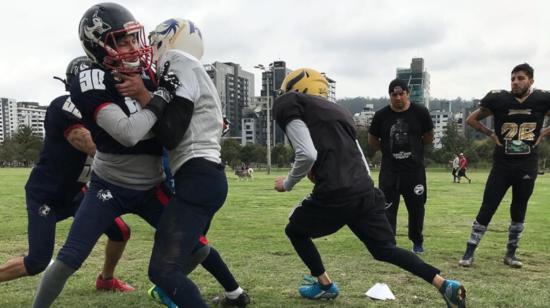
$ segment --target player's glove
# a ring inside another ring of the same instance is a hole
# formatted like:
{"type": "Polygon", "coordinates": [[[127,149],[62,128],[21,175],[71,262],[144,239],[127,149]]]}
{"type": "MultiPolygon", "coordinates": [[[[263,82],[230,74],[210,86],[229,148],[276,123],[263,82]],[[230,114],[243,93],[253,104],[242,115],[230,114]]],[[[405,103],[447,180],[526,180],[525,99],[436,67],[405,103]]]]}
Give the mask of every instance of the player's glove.
{"type": "Polygon", "coordinates": [[[166,61],[164,65],[163,70],[158,79],[158,87],[154,94],[155,96],[159,96],[161,98],[167,103],[169,103],[175,95],[176,90],[182,85],[179,79],[174,72],[169,70],[170,66],[170,62],[166,61]]]}

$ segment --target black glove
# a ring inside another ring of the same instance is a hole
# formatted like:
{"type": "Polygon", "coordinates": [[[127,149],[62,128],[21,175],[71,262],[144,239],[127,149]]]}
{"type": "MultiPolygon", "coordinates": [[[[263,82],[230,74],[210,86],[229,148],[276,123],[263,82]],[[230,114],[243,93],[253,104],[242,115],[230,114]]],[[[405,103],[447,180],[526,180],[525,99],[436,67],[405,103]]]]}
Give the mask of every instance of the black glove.
{"type": "Polygon", "coordinates": [[[182,85],[179,79],[174,72],[169,70],[170,62],[166,61],[164,65],[162,73],[158,76],[158,88],[153,94],[160,97],[167,103],[169,103],[175,95],[176,90],[182,85]]]}

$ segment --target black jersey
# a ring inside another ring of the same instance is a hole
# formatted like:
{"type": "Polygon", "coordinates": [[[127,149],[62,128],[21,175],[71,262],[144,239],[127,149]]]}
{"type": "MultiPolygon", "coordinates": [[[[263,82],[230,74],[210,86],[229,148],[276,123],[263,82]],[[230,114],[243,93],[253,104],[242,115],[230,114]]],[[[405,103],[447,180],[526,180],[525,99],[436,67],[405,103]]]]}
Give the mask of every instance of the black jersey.
{"type": "Polygon", "coordinates": [[[338,206],[343,201],[369,193],[373,188],[373,183],[368,173],[363,160],[363,156],[356,142],[356,133],[352,116],[350,112],[341,106],[330,102],[320,97],[290,92],[278,97],[275,101],[273,108],[274,117],[278,125],[284,130],[289,122],[295,119],[300,119],[306,124],[317,152],[317,159],[311,170],[315,177],[315,185],[311,197],[328,206],[338,206]]]}
{"type": "Polygon", "coordinates": [[[43,145],[38,162],[32,171],[26,185],[26,190],[31,190],[37,195],[50,200],[58,200],[63,199],[67,196],[75,196],[86,182],[90,171],[90,166],[86,162],[87,154],[80,151],[72,147],[65,137],[69,133],[71,129],[82,126],[80,112],[71,101],[68,95],[64,95],[57,98],[51,102],[47,109],[44,123],[45,137],[43,145]]]}
{"type": "Polygon", "coordinates": [[[409,108],[405,111],[401,112],[395,112],[388,105],[375,113],[369,131],[371,135],[380,138],[380,142],[382,155],[382,168],[396,172],[403,171],[410,171],[416,168],[423,167],[424,151],[423,134],[433,130],[433,123],[428,110],[423,106],[411,103],[409,108]]]}
{"type": "MultiPolygon", "coordinates": [[[[121,108],[128,117],[141,109],[139,103],[133,99],[121,96],[115,87],[116,82],[111,72],[106,71],[96,66],[89,69],[80,71],[78,77],[71,83],[71,99],[82,113],[83,122],[90,131],[93,139],[96,144],[97,150],[103,153],[118,154],[146,154],[158,156],[162,156],[162,147],[158,141],[154,138],[139,141],[137,144],[131,147],[126,147],[118,142],[96,123],[96,114],[103,108],[110,104],[115,104],[121,108]]],[[[154,89],[151,81],[143,74],[145,84],[149,90],[154,89]]]]}
{"type": "Polygon", "coordinates": [[[488,93],[480,102],[480,106],[491,111],[493,115],[494,125],[496,134],[503,147],[495,146],[493,157],[494,163],[505,168],[519,168],[527,170],[537,169],[538,157],[537,149],[533,147],[540,134],[546,113],[550,110],[550,92],[539,90],[535,90],[521,103],[517,101],[513,94],[508,91],[502,90],[496,90],[488,93]]]}

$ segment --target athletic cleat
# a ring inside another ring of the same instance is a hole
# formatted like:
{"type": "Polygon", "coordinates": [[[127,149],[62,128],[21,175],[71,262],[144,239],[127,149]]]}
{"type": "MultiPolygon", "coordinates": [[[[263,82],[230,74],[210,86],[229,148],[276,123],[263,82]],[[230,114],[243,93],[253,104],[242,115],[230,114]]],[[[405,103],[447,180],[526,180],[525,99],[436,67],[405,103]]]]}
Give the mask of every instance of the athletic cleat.
{"type": "Polygon", "coordinates": [[[236,299],[231,299],[226,296],[225,293],[221,295],[214,298],[213,300],[214,304],[218,307],[236,307],[243,308],[247,306],[251,302],[250,298],[247,294],[246,292],[242,292],[236,299]]]}
{"type": "Polygon", "coordinates": [[[413,244],[412,252],[416,254],[422,254],[424,252],[424,248],[423,248],[422,244],[413,244]]]}
{"type": "Polygon", "coordinates": [[[515,256],[505,256],[503,260],[504,264],[505,264],[513,268],[521,268],[523,264],[522,263],[522,262],[518,260],[515,256]]]}
{"type": "Polygon", "coordinates": [[[318,282],[314,282],[313,284],[303,285],[298,288],[300,295],[305,298],[312,299],[334,299],[339,295],[339,291],[335,283],[332,283],[328,290],[323,290],[318,282]]]}
{"type": "Polygon", "coordinates": [[[473,264],[473,257],[469,257],[471,258],[464,258],[462,259],[458,262],[459,266],[466,267],[471,267],[473,264]]]}
{"type": "Polygon", "coordinates": [[[121,280],[117,279],[118,278],[105,279],[104,280],[101,274],[97,277],[96,284],[96,289],[99,290],[119,292],[131,292],[135,290],[135,288],[121,280]]]}
{"type": "Polygon", "coordinates": [[[450,280],[446,279],[443,284],[439,290],[443,297],[446,303],[448,308],[452,308],[456,307],[461,308],[466,308],[466,291],[464,287],[458,281],[450,280]]]}
{"type": "Polygon", "coordinates": [[[304,275],[303,280],[301,284],[302,286],[305,285],[311,285],[317,283],[317,279],[314,277],[310,275],[304,275]]]}
{"type": "Polygon", "coordinates": [[[148,294],[152,299],[161,304],[168,307],[169,308],[178,308],[178,307],[166,294],[161,288],[155,285],[148,290],[148,294]]]}

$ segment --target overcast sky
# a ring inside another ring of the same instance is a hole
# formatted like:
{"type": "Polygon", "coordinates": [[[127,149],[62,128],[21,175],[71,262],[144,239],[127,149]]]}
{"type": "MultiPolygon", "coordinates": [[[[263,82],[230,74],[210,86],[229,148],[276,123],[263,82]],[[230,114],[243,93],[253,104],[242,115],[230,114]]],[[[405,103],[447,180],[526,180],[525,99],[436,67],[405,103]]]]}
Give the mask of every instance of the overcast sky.
{"type": "MultiPolygon", "coordinates": [[[[134,0],[117,2],[128,8],[145,27],[147,33],[162,21],[172,17],[180,17],[194,21],[202,31],[205,47],[204,64],[218,61],[239,63],[246,70],[256,74],[256,93],[259,93],[260,72],[252,67],[260,63],[266,65],[275,60],[284,60],[290,68],[309,67],[325,72],[336,81],[337,98],[363,96],[378,97],[387,95],[387,84],[394,78],[396,67],[408,67],[412,57],[422,57],[431,76],[431,96],[439,98],[479,98],[492,89],[509,89],[510,70],[518,63],[529,62],[535,69],[535,87],[550,89],[550,1],[518,0],[483,1],[479,0],[424,0],[420,1],[396,0],[313,0],[309,1],[291,0],[262,1],[258,0],[174,0],[154,1],[134,0]]],[[[0,96],[25,101],[36,101],[44,105],[63,93],[63,85],[51,77],[55,75],[62,76],[70,59],[83,54],[78,37],[78,23],[84,12],[96,2],[87,0],[45,1],[26,1],[3,1],[0,5],[1,40],[0,47],[0,96]]]]}

